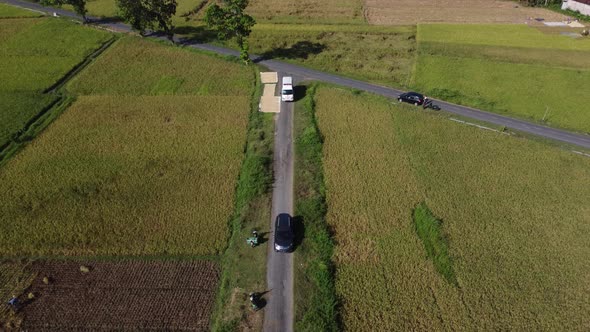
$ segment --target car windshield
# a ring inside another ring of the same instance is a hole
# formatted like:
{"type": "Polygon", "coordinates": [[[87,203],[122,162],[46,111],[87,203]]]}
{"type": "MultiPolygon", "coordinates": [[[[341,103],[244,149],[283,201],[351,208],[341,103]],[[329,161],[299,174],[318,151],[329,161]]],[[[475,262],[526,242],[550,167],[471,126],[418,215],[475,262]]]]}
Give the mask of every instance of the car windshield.
{"type": "Polygon", "coordinates": [[[291,95],[293,94],[293,90],[291,89],[284,89],[282,92],[283,95],[291,95]]]}

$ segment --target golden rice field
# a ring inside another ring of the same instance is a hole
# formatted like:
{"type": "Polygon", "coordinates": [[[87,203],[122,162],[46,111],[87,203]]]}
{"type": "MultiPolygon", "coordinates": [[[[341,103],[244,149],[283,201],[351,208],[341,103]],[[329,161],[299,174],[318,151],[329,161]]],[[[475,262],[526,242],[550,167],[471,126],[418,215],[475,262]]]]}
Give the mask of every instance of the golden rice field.
{"type": "Polygon", "coordinates": [[[343,327],[349,331],[378,330],[583,330],[590,325],[588,294],[590,242],[590,159],[533,141],[481,130],[448,121],[445,117],[398,105],[377,97],[331,88],[320,88],[315,98],[318,124],[324,138],[323,157],[328,208],[327,221],[335,235],[336,290],[340,299],[343,327]],[[448,282],[435,268],[414,228],[412,217],[413,210],[423,201],[441,222],[440,230],[445,239],[456,282],[448,282]]]}
{"type": "Polygon", "coordinates": [[[0,171],[0,251],[6,256],[35,255],[104,255],[183,254],[200,255],[219,254],[225,247],[229,233],[228,222],[233,206],[234,189],[243,155],[243,145],[250,102],[249,97],[189,96],[144,96],[138,97],[91,96],[82,97],[39,137],[0,171]]]}

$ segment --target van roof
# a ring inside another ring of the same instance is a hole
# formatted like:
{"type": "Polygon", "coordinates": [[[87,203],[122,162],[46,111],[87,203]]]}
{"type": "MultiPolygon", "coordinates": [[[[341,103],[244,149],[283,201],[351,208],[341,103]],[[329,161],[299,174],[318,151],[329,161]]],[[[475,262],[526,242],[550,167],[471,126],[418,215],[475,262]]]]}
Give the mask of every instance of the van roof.
{"type": "Polygon", "coordinates": [[[292,77],[288,76],[284,76],[286,77],[283,77],[282,81],[283,85],[292,85],[292,77]]]}

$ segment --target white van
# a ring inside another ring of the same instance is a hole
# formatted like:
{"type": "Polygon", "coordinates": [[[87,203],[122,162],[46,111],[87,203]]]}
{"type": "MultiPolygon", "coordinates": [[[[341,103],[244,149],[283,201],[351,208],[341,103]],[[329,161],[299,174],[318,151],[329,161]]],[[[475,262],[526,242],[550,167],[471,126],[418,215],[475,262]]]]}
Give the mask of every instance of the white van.
{"type": "Polygon", "coordinates": [[[294,101],[294,95],[293,82],[292,77],[288,76],[286,76],[282,78],[282,82],[281,99],[283,101],[294,101]]]}

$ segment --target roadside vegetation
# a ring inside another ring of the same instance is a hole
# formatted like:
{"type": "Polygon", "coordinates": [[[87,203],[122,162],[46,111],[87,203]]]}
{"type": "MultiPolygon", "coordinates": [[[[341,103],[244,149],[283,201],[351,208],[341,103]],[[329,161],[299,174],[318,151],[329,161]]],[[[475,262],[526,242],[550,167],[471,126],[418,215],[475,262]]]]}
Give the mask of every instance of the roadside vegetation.
{"type": "Polygon", "coordinates": [[[418,58],[412,86],[430,96],[503,114],[516,116],[545,124],[582,132],[590,132],[589,118],[583,105],[590,103],[590,98],[583,87],[590,83],[590,61],[587,55],[590,50],[590,40],[584,38],[576,39],[562,35],[546,34],[535,28],[519,25],[472,25],[467,29],[462,25],[418,25],[418,58]]]}
{"type": "Polygon", "coordinates": [[[238,182],[236,189],[235,208],[230,225],[232,234],[229,240],[229,244],[222,260],[222,272],[216,306],[212,320],[212,331],[236,331],[261,330],[263,321],[263,311],[255,312],[251,311],[248,296],[250,292],[266,292],[266,265],[271,205],[272,170],[274,130],[273,114],[258,112],[258,102],[262,93],[262,88],[257,69],[256,72],[256,86],[253,92],[244,157],[238,182]],[[253,230],[257,230],[262,241],[259,246],[252,248],[246,243],[246,239],[251,236],[253,230]]]}
{"type": "Polygon", "coordinates": [[[322,165],[322,138],[315,121],[314,98],[316,85],[300,86],[296,88],[297,99],[306,96],[295,105],[295,123],[294,127],[295,145],[295,173],[294,177],[295,213],[296,223],[303,226],[296,231],[298,247],[294,254],[294,273],[295,331],[338,331],[337,309],[338,310],[334,284],[334,267],[331,260],[334,244],[325,220],[325,215],[327,208],[325,200],[325,190],[322,165]]]}
{"type": "Polygon", "coordinates": [[[336,268],[336,292],[341,304],[342,329],[349,330],[401,328],[434,330],[455,329],[551,329],[555,327],[574,330],[587,326],[588,303],[577,295],[584,292],[589,267],[583,263],[590,252],[586,239],[590,235],[588,207],[590,203],[590,159],[533,141],[481,130],[448,121],[442,114],[426,113],[379,97],[321,86],[315,93],[315,112],[323,140],[323,167],[325,179],[327,211],[326,220],[334,235],[335,246],[332,258],[336,268]],[[422,201],[429,210],[419,214],[422,221],[443,220],[422,237],[416,232],[414,219],[416,208],[422,201]],[[456,282],[448,282],[437,266],[448,265],[445,257],[450,257],[456,282]],[[442,260],[434,261],[423,239],[435,247],[442,260]]]}

